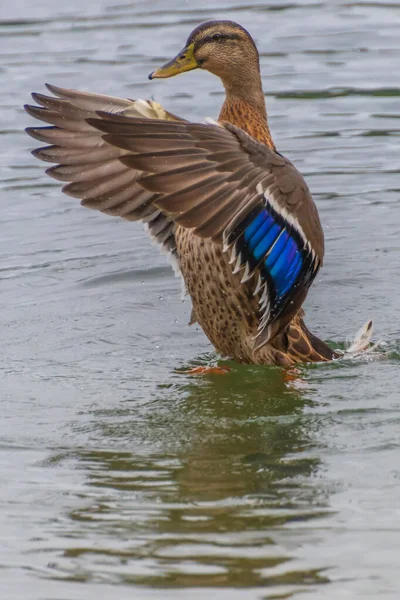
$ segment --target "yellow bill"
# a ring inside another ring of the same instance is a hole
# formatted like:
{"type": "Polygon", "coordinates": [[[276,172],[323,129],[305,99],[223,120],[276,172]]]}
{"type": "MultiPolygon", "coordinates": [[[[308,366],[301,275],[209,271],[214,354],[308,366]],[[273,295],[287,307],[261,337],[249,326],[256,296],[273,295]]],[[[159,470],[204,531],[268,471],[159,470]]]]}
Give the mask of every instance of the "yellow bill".
{"type": "Polygon", "coordinates": [[[194,42],[179,52],[173,59],[151,73],[148,76],[150,80],[157,78],[167,78],[172,77],[178,74],[198,68],[199,65],[194,56],[194,42]]]}

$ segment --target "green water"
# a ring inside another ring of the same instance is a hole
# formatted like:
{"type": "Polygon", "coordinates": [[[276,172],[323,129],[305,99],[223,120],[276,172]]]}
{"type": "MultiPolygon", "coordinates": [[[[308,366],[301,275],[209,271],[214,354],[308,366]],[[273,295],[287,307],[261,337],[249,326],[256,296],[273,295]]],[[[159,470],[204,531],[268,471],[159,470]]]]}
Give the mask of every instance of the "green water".
{"type": "Polygon", "coordinates": [[[2,352],[0,371],[0,596],[6,600],[190,599],[244,600],[287,598],[380,598],[399,599],[400,511],[399,276],[400,186],[399,117],[400,5],[395,2],[222,2],[217,12],[212,2],[92,0],[62,4],[47,0],[27,2],[3,2],[0,13],[0,116],[1,220],[0,253],[2,352]],[[181,48],[194,25],[213,16],[237,20],[251,31],[259,46],[270,124],[278,149],[292,159],[305,176],[319,209],[326,236],[326,262],[306,301],[307,324],[316,334],[342,347],[369,317],[375,320],[374,340],[382,342],[376,353],[362,359],[304,367],[289,375],[279,369],[236,366],[225,376],[194,378],[176,372],[184,367],[204,363],[215,358],[203,332],[187,326],[191,303],[181,300],[180,282],[140,226],[82,209],[76,201],[61,194],[60,185],[44,175],[44,166],[28,154],[33,145],[22,129],[33,123],[21,108],[33,90],[43,92],[45,83],[129,97],[154,97],[174,113],[197,120],[217,115],[223,96],[219,81],[207,73],[192,72],[168,81],[148,82],[147,74],[181,48]]]}

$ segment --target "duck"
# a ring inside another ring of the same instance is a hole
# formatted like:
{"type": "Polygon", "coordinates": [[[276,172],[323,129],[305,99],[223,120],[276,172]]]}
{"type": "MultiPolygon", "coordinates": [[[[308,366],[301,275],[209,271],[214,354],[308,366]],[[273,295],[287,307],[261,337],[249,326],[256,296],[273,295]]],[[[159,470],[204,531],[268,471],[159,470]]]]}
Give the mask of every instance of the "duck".
{"type": "MultiPolygon", "coordinates": [[[[169,112],[154,100],[131,100],[46,85],[52,95],[32,93],[36,105],[25,105],[26,112],[48,125],[27,128],[27,134],[48,145],[33,150],[34,157],[55,164],[45,171],[48,175],[65,183],[63,193],[81,200],[82,206],[133,221],[142,221],[151,236],[169,256],[183,280],[192,303],[191,323],[198,323],[219,355],[244,364],[286,366],[335,360],[342,355],[306,328],[303,304],[310,288],[324,262],[324,236],[317,208],[305,180],[293,164],[277,150],[269,128],[257,47],[248,30],[233,21],[213,20],[199,25],[190,34],[183,49],[171,60],[150,74],[149,80],[168,78],[196,69],[205,70],[217,76],[223,84],[225,96],[218,119],[201,123],[191,122],[169,112]]],[[[369,345],[373,324],[369,320],[352,349],[360,351],[369,345]]]]}

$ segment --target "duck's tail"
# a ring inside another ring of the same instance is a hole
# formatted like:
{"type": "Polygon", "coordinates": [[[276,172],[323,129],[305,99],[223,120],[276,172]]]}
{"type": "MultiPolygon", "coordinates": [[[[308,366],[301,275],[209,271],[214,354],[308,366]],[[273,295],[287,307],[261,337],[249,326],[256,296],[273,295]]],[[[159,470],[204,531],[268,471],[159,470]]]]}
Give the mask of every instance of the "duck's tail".
{"type": "Polygon", "coordinates": [[[304,322],[303,319],[300,319],[300,325],[303,336],[304,342],[308,342],[310,348],[308,360],[309,362],[313,362],[330,361],[339,358],[340,354],[334,350],[325,342],[309,331],[304,322]]]}
{"type": "Polygon", "coordinates": [[[330,361],[345,356],[353,356],[375,347],[371,345],[371,339],[373,331],[373,324],[371,320],[364,324],[357,333],[353,342],[345,352],[334,350],[322,340],[309,331],[304,322],[303,317],[304,313],[300,311],[291,322],[286,331],[287,352],[294,362],[321,362],[330,361]]]}
{"type": "Polygon", "coordinates": [[[373,324],[372,320],[369,320],[359,329],[352,344],[347,349],[345,354],[357,354],[363,352],[369,348],[370,348],[372,334],[373,332],[373,324]]]}

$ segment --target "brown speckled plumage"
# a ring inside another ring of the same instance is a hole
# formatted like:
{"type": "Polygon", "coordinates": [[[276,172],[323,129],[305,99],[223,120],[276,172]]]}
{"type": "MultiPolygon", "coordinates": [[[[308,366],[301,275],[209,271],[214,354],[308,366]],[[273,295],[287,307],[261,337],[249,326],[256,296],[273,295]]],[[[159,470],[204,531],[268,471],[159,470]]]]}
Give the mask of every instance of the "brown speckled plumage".
{"type": "Polygon", "coordinates": [[[261,82],[257,49],[251,37],[241,26],[227,21],[215,21],[199,26],[189,37],[186,48],[171,62],[151,75],[152,78],[169,76],[194,68],[204,68],[220,77],[226,90],[226,98],[219,116],[220,125],[193,124],[167,112],[155,102],[133,101],[49,87],[54,96],[32,95],[40,107],[25,107],[31,115],[54,126],[27,130],[33,137],[51,145],[33,152],[41,159],[58,164],[47,171],[52,177],[69,183],[62,189],[68,194],[81,199],[83,205],[131,220],[143,220],[148,224],[149,232],[176,260],[192,300],[195,318],[219,353],[243,363],[289,365],[301,362],[327,361],[336,357],[336,353],[307,330],[303,320],[302,304],[323,260],[323,235],[316,208],[304,180],[289,161],[276,152],[268,125],[261,82]],[[266,311],[265,302],[269,284],[259,285],[262,270],[259,264],[250,265],[235,248],[242,235],[240,227],[254,210],[261,210],[268,196],[271,203],[270,210],[277,211],[285,221],[287,230],[295,228],[310,262],[309,269],[276,313],[266,311]]]}
{"type": "Polygon", "coordinates": [[[323,342],[315,337],[315,349],[311,341],[311,337],[303,322],[303,310],[299,310],[286,329],[269,343],[254,352],[254,338],[257,334],[259,316],[256,308],[259,298],[253,298],[253,287],[250,283],[246,285],[240,284],[240,275],[233,275],[226,256],[219,245],[193,235],[187,228],[178,227],[176,234],[177,246],[181,269],[194,309],[196,319],[215,348],[224,356],[234,358],[237,362],[251,364],[265,364],[290,365],[302,362],[313,362],[331,360],[336,354],[323,342]]]}

